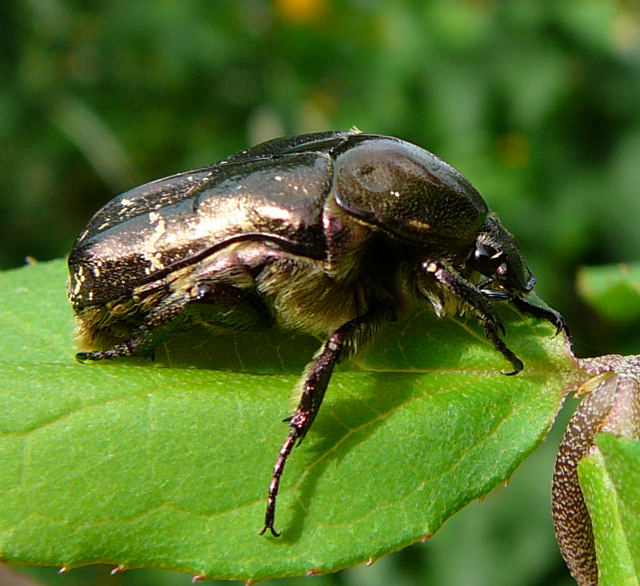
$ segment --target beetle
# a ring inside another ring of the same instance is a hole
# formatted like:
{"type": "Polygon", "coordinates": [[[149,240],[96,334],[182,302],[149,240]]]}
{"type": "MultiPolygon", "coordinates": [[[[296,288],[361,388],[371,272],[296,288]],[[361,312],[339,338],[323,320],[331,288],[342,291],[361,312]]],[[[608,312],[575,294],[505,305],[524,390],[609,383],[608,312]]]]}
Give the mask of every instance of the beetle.
{"type": "Polygon", "coordinates": [[[287,420],[289,428],[273,469],[263,529],[278,537],[274,524],[279,485],[289,453],[306,435],[316,417],[335,365],[351,356],[386,323],[404,317],[421,304],[429,306],[439,318],[464,311],[479,320],[487,338],[512,366],[507,375],[517,374],[524,365],[501,338],[505,331],[492,302],[508,301],[520,311],[553,323],[557,333],[568,328],[560,314],[525,298],[536,283],[514,239],[474,187],[458,171],[432,153],[397,138],[366,134],[353,129],[274,139],[248,149],[212,165],[148,183],[115,197],[96,213],[74,243],[68,262],[70,274],[68,292],[77,320],[81,361],[152,354],[155,345],[174,328],[202,322],[229,332],[277,326],[321,336],[326,340],[307,368],[301,383],[299,405],[287,420]]]}

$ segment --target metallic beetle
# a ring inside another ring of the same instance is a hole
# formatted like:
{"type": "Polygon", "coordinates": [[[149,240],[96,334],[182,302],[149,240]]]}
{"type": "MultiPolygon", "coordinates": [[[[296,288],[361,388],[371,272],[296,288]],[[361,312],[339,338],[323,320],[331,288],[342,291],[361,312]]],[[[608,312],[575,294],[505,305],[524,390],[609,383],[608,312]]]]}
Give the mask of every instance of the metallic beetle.
{"type": "Polygon", "coordinates": [[[289,432],[276,461],[269,490],[264,529],[278,536],[273,524],[280,477],[293,446],[304,437],[315,420],[335,364],[354,354],[383,324],[408,314],[417,303],[427,303],[439,317],[463,311],[479,320],[490,343],[511,363],[510,376],[520,371],[524,365],[499,336],[505,332],[490,300],[509,301],[521,311],[552,322],[559,330],[567,328],[561,315],[524,298],[536,283],[513,238],[479,194],[459,172],[428,151],[396,138],[363,134],[354,129],[275,139],[238,153],[211,166],[154,181],[117,196],[96,213],[76,241],[69,258],[69,294],[77,319],[82,361],[151,354],[155,345],[174,327],[203,320],[226,331],[280,326],[326,337],[326,341],[305,372],[298,408],[288,420],[289,432]]]}

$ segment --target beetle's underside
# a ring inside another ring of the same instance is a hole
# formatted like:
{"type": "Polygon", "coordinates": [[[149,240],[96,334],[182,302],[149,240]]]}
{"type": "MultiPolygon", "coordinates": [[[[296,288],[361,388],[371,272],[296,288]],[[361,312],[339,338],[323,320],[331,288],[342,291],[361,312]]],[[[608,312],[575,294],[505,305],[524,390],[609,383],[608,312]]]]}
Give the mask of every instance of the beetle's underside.
{"type": "Polygon", "coordinates": [[[229,332],[278,326],[326,336],[326,341],[305,372],[299,405],[289,420],[289,432],[273,470],[264,529],[277,536],[274,526],[276,499],[283,469],[292,447],[306,435],[317,414],[335,366],[369,341],[383,323],[408,315],[418,304],[428,303],[439,317],[462,310],[478,319],[491,343],[513,366],[507,374],[517,374],[524,366],[499,336],[505,331],[491,304],[495,300],[510,301],[520,310],[552,322],[559,329],[566,327],[560,314],[529,302],[524,296],[535,283],[512,237],[464,178],[430,153],[392,138],[364,136],[352,131],[283,139],[245,151],[206,170],[182,174],[137,189],[114,200],[99,212],[79,239],[70,258],[70,295],[78,320],[81,342],[87,350],[77,354],[81,361],[151,353],[159,340],[177,326],[203,322],[229,332]]]}

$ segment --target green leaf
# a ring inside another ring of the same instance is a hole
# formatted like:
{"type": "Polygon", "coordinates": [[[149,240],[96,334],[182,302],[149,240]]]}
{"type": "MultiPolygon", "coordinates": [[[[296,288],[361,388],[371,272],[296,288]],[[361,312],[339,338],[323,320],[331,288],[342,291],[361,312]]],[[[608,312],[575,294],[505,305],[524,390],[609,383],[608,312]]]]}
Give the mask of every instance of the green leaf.
{"type": "Polygon", "coordinates": [[[640,558],[637,554],[640,550],[640,442],[636,440],[620,438],[610,434],[601,434],[597,439],[597,449],[579,463],[578,470],[580,482],[592,522],[598,561],[599,579],[599,586],[637,586],[640,582],[640,558]]]}
{"type": "Polygon", "coordinates": [[[583,268],[578,275],[578,290],[585,300],[601,314],[612,321],[622,323],[629,323],[640,316],[640,263],[630,265],[624,264],[609,265],[583,268]]]}
{"type": "Polygon", "coordinates": [[[501,306],[508,333],[506,341],[525,363],[525,371],[512,378],[499,373],[511,367],[493,348],[473,322],[437,321],[427,311],[383,329],[372,346],[334,373],[323,407],[304,443],[293,451],[283,477],[276,525],[284,534],[278,539],[260,536],[271,470],[287,430],[281,421],[292,409],[290,394],[320,341],[276,332],[213,337],[205,331],[179,332],[158,351],[155,363],[137,358],[81,365],[74,360],[72,312],[64,296],[65,269],[61,260],[0,274],[2,410],[0,417],[0,557],[10,563],[74,566],[103,562],[122,566],[170,568],[209,577],[259,580],[314,572],[328,572],[381,556],[434,533],[451,514],[509,477],[518,464],[542,440],[563,400],[565,385],[583,376],[572,360],[565,341],[548,323],[522,317],[506,305],[501,306]]]}

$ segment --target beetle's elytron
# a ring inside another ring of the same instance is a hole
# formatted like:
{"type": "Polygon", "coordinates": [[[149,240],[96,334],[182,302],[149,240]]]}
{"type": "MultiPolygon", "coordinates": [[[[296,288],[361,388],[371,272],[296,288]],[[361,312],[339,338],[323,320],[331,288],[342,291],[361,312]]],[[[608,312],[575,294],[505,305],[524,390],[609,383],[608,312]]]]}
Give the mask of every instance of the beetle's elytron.
{"type": "Polygon", "coordinates": [[[82,352],[77,354],[78,360],[96,360],[152,353],[154,346],[174,327],[202,321],[228,331],[278,326],[324,336],[327,340],[306,371],[298,407],[288,421],[290,430],[277,458],[269,490],[264,529],[277,536],[274,523],[278,487],[288,455],[308,431],[317,414],[336,363],[351,356],[376,333],[382,323],[403,317],[419,303],[427,304],[440,317],[463,310],[479,320],[489,341],[511,364],[510,376],[520,371],[524,365],[499,336],[504,330],[490,300],[509,301],[521,311],[552,322],[559,330],[567,328],[561,315],[525,299],[535,282],[513,238],[479,194],[459,172],[433,154],[403,140],[349,130],[275,139],[238,153],[211,166],[151,182],[116,197],[98,211],[76,241],[69,258],[69,296],[76,315],[82,352]]]}

